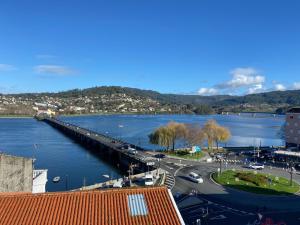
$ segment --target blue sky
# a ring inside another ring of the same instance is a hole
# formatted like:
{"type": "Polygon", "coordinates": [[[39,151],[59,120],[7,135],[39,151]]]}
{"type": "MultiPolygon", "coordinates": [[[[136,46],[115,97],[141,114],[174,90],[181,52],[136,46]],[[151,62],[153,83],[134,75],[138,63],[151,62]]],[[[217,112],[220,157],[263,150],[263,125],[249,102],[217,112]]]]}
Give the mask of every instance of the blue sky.
{"type": "Polygon", "coordinates": [[[231,94],[238,95],[276,90],[300,89],[300,1],[294,0],[220,0],[170,1],[166,0],[154,1],[135,0],[107,1],[55,1],[31,1],[1,0],[0,5],[0,93],[7,93],[57,91],[106,85],[117,85],[156,90],[165,93],[178,93],[207,95],[222,94],[231,94]]]}

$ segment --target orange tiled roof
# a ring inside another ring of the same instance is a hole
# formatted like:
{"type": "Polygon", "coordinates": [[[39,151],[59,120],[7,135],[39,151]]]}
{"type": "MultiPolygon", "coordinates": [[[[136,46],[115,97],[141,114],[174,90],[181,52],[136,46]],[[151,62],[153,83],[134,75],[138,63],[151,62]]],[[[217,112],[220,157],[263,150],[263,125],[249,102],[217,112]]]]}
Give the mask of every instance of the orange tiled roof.
{"type": "Polygon", "coordinates": [[[155,187],[151,188],[136,188],[92,191],[72,192],[57,192],[44,194],[0,195],[0,224],[3,225],[48,225],[86,225],[127,225],[131,224],[138,225],[177,225],[181,224],[181,218],[178,214],[168,191],[166,187],[155,187]],[[136,196],[142,194],[146,205],[147,211],[146,215],[139,215],[133,216],[128,201],[128,196],[136,196]]]}

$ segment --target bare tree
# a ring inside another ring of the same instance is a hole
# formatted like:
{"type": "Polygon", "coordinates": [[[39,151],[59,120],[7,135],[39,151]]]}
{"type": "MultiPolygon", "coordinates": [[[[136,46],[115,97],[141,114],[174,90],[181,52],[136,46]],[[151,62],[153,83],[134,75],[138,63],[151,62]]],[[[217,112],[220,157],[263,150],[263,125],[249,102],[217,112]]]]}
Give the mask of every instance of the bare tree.
{"type": "Polygon", "coordinates": [[[205,139],[206,139],[206,135],[205,133],[199,125],[192,124],[188,124],[187,126],[186,124],[187,129],[187,133],[186,138],[187,143],[191,146],[196,145],[202,145],[205,139]]]}
{"type": "Polygon", "coordinates": [[[216,142],[217,146],[217,150],[219,146],[219,142],[224,142],[228,140],[230,138],[231,134],[229,129],[225,127],[220,126],[215,120],[208,120],[204,126],[203,130],[207,137],[208,145],[209,148],[212,148],[216,142]]]}
{"type": "Polygon", "coordinates": [[[220,126],[217,126],[216,129],[216,137],[215,141],[217,145],[217,150],[219,147],[219,142],[226,142],[231,136],[231,134],[228,128],[220,126]]]}
{"type": "Polygon", "coordinates": [[[184,139],[187,135],[187,129],[185,124],[183,123],[172,122],[174,121],[170,122],[169,122],[166,127],[171,133],[172,146],[172,150],[175,151],[175,145],[177,140],[184,139]]]}
{"type": "Polygon", "coordinates": [[[170,131],[167,127],[163,126],[164,127],[160,127],[154,131],[154,132],[149,135],[149,139],[150,143],[155,144],[166,147],[167,151],[169,149],[172,143],[172,135],[170,131]]]}
{"type": "Polygon", "coordinates": [[[149,139],[150,143],[160,145],[165,147],[169,149],[171,145],[174,152],[176,141],[177,141],[186,137],[187,133],[186,125],[182,123],[172,122],[171,122],[164,126],[160,127],[154,131],[154,132],[149,135],[149,139]]]}

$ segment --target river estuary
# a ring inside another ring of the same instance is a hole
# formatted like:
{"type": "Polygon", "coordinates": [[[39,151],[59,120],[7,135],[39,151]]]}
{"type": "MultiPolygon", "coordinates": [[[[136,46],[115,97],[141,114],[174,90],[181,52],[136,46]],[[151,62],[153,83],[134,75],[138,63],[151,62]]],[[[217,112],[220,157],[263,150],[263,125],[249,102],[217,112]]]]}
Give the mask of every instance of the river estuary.
{"type": "MultiPolygon", "coordinates": [[[[107,180],[103,175],[106,174],[113,178],[121,177],[121,173],[105,162],[53,128],[45,123],[29,118],[0,118],[0,151],[8,154],[35,158],[35,168],[40,169],[44,168],[48,170],[48,176],[47,191],[59,191],[81,187],[84,183],[88,185],[107,180]],[[56,176],[60,176],[62,178],[61,182],[53,184],[52,178],[56,176]]],[[[251,146],[255,145],[270,146],[272,145],[277,146],[283,144],[278,136],[278,132],[284,121],[284,116],[276,116],[265,114],[257,114],[256,118],[250,114],[244,114],[240,115],[211,115],[207,116],[187,115],[108,115],[86,116],[60,117],[62,120],[102,133],[125,140],[130,143],[137,144],[149,149],[159,148],[148,143],[148,134],[157,127],[172,121],[187,123],[198,123],[203,125],[208,119],[215,119],[220,124],[229,128],[232,134],[232,138],[228,141],[227,146],[251,146]]]]}

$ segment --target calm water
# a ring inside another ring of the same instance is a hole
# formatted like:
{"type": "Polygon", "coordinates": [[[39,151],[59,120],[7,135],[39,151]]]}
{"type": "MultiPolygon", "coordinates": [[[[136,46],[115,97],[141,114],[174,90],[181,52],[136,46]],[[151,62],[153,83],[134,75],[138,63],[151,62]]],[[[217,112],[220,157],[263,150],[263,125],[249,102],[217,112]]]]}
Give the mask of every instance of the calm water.
{"type": "MultiPolygon", "coordinates": [[[[87,185],[105,181],[103,174],[108,174],[114,178],[121,176],[118,171],[67,137],[45,123],[37,121],[33,119],[8,119],[0,118],[0,151],[14,155],[36,158],[35,169],[44,168],[48,169],[48,176],[47,191],[52,191],[65,190],[66,186],[65,180],[66,174],[68,177],[68,189],[73,189],[82,186],[84,178],[87,185]],[[62,181],[56,184],[52,183],[53,176],[61,176],[62,181]]],[[[260,115],[260,118],[253,118],[247,115],[239,116],[228,116],[216,115],[210,116],[176,115],[102,115],[100,116],[60,117],[65,121],[122,139],[134,144],[138,144],[148,148],[160,148],[149,144],[147,136],[152,130],[173,120],[178,122],[203,124],[209,119],[215,119],[222,125],[229,127],[232,133],[232,139],[226,144],[229,146],[249,146],[257,145],[261,142],[262,145],[282,145],[282,141],[277,137],[277,133],[284,121],[283,116],[273,118],[269,115],[260,115]]]]}
{"type": "Polygon", "coordinates": [[[138,144],[148,148],[159,148],[159,147],[148,144],[148,134],[150,133],[159,126],[164,125],[171,121],[175,121],[185,123],[198,123],[202,126],[208,119],[215,119],[220,124],[227,127],[231,130],[232,137],[227,144],[229,146],[251,146],[260,144],[264,146],[278,145],[282,145],[282,140],[279,139],[277,134],[284,121],[285,117],[283,116],[272,117],[272,115],[264,114],[260,114],[255,118],[251,117],[250,114],[245,114],[241,116],[233,115],[226,116],[224,115],[211,115],[207,116],[187,115],[110,115],[92,116],[70,117],[61,117],[61,119],[80,126],[103,133],[120,138],[134,144],[138,144]]]}
{"type": "Polygon", "coordinates": [[[48,180],[46,190],[51,191],[66,190],[66,175],[68,178],[68,189],[74,189],[83,186],[84,178],[87,185],[108,180],[102,176],[106,173],[115,178],[120,176],[117,171],[82,147],[47,124],[43,122],[39,122],[33,119],[0,119],[0,151],[13,155],[37,158],[36,159],[35,164],[35,168],[40,169],[48,169],[48,180]],[[62,180],[58,183],[53,183],[52,180],[54,176],[60,176],[62,180]],[[38,146],[35,149],[34,145],[38,146]]]}

